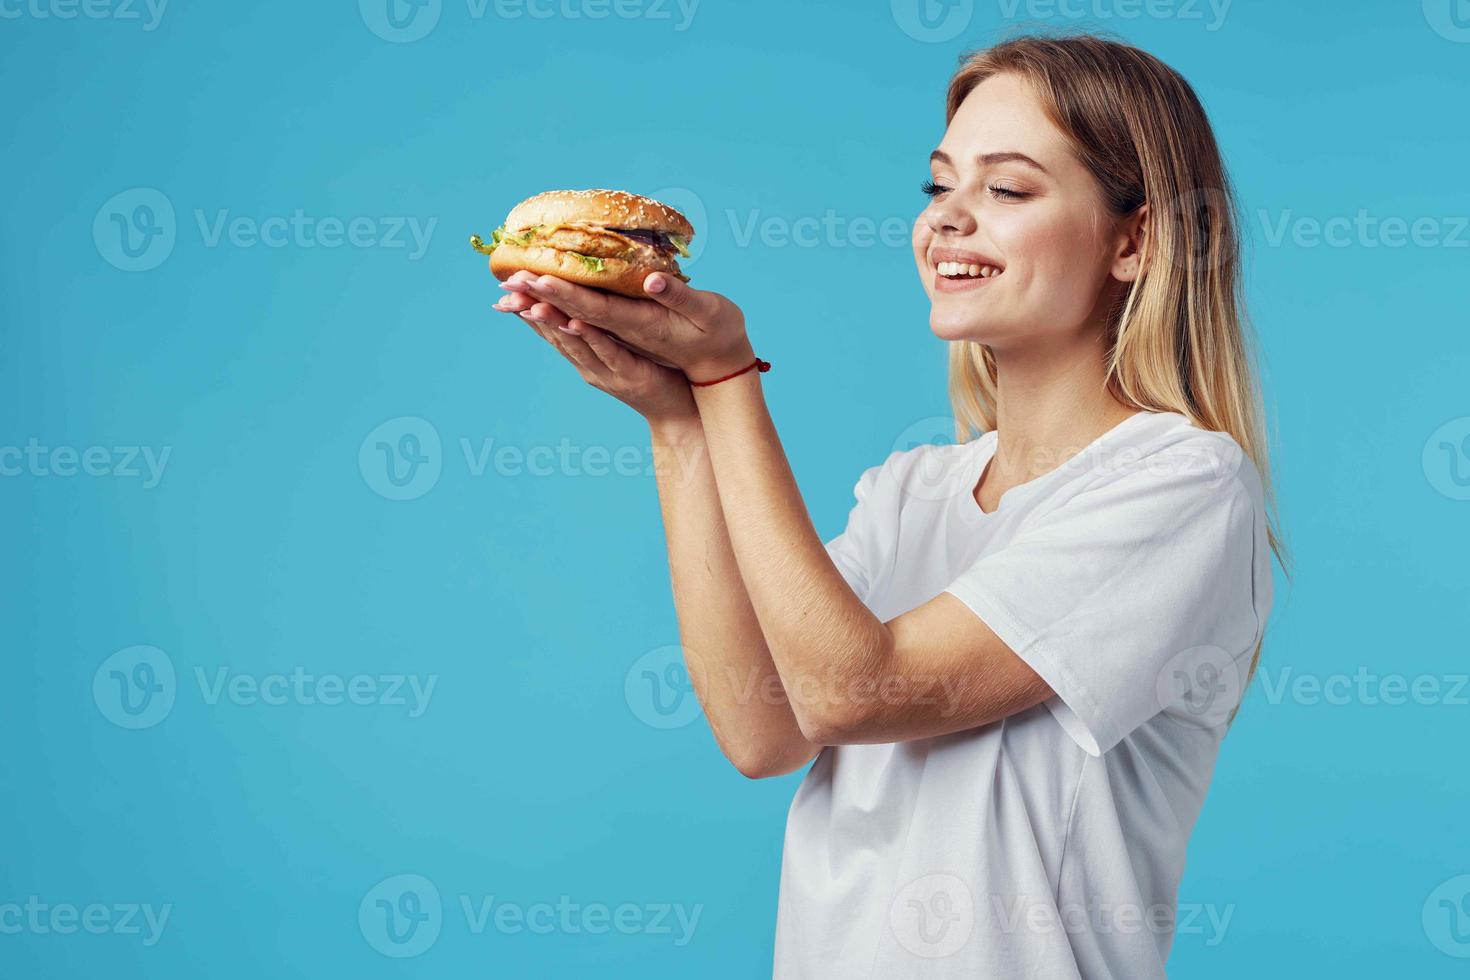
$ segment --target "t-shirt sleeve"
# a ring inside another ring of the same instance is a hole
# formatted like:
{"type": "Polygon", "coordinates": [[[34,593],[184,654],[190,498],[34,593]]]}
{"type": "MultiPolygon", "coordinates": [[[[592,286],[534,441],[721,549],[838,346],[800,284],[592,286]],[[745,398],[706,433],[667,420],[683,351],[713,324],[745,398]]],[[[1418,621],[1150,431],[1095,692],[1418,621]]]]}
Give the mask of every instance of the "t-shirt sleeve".
{"type": "Polygon", "coordinates": [[[1111,474],[1017,533],[1007,545],[981,558],[946,589],[976,614],[1055,691],[1048,705],[1059,724],[1091,755],[1107,752],[1135,729],[1191,692],[1174,690],[1175,677],[1196,676],[1200,671],[1237,670],[1255,649],[1259,626],[1254,597],[1257,505],[1243,478],[1233,473],[1224,478],[1198,465],[1198,458],[1182,455],[1173,459],[1150,457],[1124,472],[1111,474]]]}
{"type": "Polygon", "coordinates": [[[875,489],[884,464],[866,469],[853,488],[855,503],[850,509],[845,529],[825,545],[828,553],[848,584],[864,603],[870,603],[874,584],[882,566],[884,547],[881,531],[882,523],[875,514],[881,503],[875,499],[875,489]]]}

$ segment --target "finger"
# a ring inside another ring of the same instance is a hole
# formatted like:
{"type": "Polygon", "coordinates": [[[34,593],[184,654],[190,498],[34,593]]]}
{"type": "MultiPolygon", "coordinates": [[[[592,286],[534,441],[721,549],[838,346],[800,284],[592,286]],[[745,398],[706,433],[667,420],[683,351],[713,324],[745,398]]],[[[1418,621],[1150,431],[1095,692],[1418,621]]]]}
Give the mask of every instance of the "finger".
{"type": "Polygon", "coordinates": [[[517,293],[506,293],[492,306],[494,310],[507,313],[520,313],[531,308],[536,302],[533,297],[517,293]]]}
{"type": "Polygon", "coordinates": [[[517,270],[505,279],[498,283],[500,288],[512,294],[523,294],[527,292],[527,283],[534,280],[537,276],[525,270],[517,270]]]}
{"type": "Polygon", "coordinates": [[[592,325],[579,320],[573,320],[569,324],[585,342],[588,347],[607,369],[617,374],[625,373],[635,368],[637,357],[626,346],[616,341],[613,336],[592,325]]]}
{"type": "Polygon", "coordinates": [[[645,293],[665,308],[698,324],[711,316],[714,311],[715,294],[691,288],[685,282],[668,273],[653,273],[646,277],[643,284],[645,293]]]}
{"type": "Polygon", "coordinates": [[[634,336],[661,336],[668,333],[667,313],[657,305],[596,290],[544,274],[527,285],[527,291],[539,298],[554,305],[572,318],[591,323],[613,333],[634,336]]]}
{"type": "Polygon", "coordinates": [[[582,370],[584,379],[591,381],[603,373],[606,367],[598,356],[591,348],[575,326],[555,328],[552,333],[558,334],[557,343],[567,357],[582,370]]]}
{"type": "Polygon", "coordinates": [[[566,335],[559,329],[540,322],[532,321],[527,321],[533,330],[544,340],[553,347],[564,357],[580,370],[581,366],[573,355],[573,351],[567,347],[564,341],[566,335]]]}
{"type": "Polygon", "coordinates": [[[521,315],[529,321],[555,327],[564,327],[570,319],[565,313],[549,303],[535,301],[534,297],[528,297],[532,304],[521,315]]]}
{"type": "Polygon", "coordinates": [[[603,390],[609,390],[613,376],[606,366],[585,342],[584,338],[575,332],[576,328],[570,326],[557,328],[538,325],[561,354],[576,367],[582,379],[588,383],[603,390]]]}
{"type": "Polygon", "coordinates": [[[567,329],[566,325],[555,326],[544,322],[537,322],[532,324],[544,338],[554,346],[585,375],[587,370],[594,367],[601,368],[601,362],[582,340],[567,329]]]}

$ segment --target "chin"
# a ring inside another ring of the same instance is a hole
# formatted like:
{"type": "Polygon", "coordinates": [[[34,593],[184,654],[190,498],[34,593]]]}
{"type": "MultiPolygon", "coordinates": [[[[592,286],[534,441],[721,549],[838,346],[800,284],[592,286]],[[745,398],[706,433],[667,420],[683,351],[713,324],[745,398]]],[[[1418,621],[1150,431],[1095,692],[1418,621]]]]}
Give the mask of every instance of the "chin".
{"type": "Polygon", "coordinates": [[[969,316],[955,316],[953,310],[943,314],[938,309],[931,311],[930,328],[934,335],[940,339],[948,342],[969,341],[990,345],[1002,332],[996,329],[997,325],[983,317],[969,316]]]}

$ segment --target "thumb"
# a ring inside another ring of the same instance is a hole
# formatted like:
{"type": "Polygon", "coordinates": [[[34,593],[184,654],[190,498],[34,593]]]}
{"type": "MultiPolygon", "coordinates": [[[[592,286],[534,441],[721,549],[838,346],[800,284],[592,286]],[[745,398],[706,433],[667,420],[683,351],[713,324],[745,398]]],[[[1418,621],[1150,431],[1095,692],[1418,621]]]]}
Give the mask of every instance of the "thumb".
{"type": "Polygon", "coordinates": [[[690,287],[676,276],[666,273],[652,273],[644,280],[644,290],[647,295],[672,311],[697,320],[700,314],[707,312],[706,294],[690,287]]]}

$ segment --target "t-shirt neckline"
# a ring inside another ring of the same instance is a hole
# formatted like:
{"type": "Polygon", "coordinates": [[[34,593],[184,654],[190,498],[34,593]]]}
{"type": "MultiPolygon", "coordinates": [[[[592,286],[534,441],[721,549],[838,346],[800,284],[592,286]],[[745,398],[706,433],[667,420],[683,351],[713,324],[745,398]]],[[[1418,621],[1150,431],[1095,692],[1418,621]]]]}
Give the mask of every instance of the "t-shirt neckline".
{"type": "Polygon", "coordinates": [[[970,519],[981,521],[995,518],[1008,511],[1007,499],[1025,496],[1066,468],[1074,461],[1089,454],[1140,418],[1157,414],[1147,410],[1140,410],[1104,432],[1070,458],[1047,472],[1009,489],[1002,494],[994,511],[986,512],[980,506],[974,495],[975,488],[998,449],[998,429],[990,430],[974,441],[976,447],[964,481],[963,492],[960,496],[962,509],[970,519]]]}

